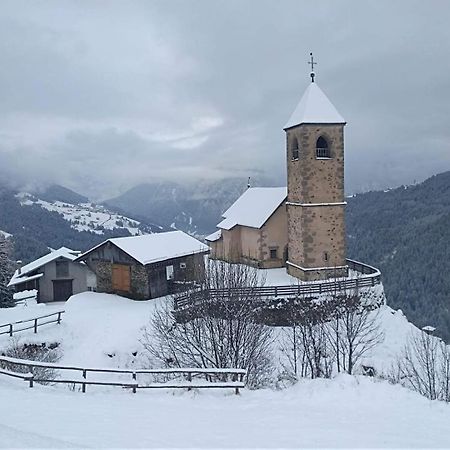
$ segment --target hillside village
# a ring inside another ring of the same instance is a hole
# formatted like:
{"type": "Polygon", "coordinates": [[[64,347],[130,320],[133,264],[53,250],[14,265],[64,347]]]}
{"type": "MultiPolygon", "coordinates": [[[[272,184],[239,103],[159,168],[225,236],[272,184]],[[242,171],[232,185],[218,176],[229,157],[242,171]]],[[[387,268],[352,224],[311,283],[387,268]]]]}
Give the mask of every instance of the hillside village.
{"type": "MultiPolygon", "coordinates": [[[[309,53],[309,70],[298,83],[304,92],[282,128],[285,144],[281,157],[287,173],[282,187],[248,176],[246,186],[231,183],[206,201],[178,201],[175,185],[159,186],[163,193],[151,215],[138,213],[151,195],[137,187],[136,206],[126,195],[98,203],[56,184],[39,190],[0,187],[0,396],[5,406],[0,414],[0,447],[213,448],[393,448],[450,447],[450,353],[447,285],[433,278],[439,302],[431,305],[405,267],[399,268],[398,257],[411,249],[424,268],[432,265],[437,257],[432,245],[427,253],[416,243],[404,243],[412,236],[430,236],[435,228],[442,231],[440,259],[447,259],[448,201],[427,202],[426,215],[418,205],[421,191],[415,186],[368,193],[369,207],[358,195],[346,196],[345,165],[348,137],[359,130],[344,131],[348,123],[324,89],[313,53],[309,53]],[[401,213],[411,212],[414,220],[404,219],[411,234],[406,236],[385,211],[398,208],[394,201],[381,211],[380,204],[402,194],[408,198],[401,213]],[[399,277],[398,283],[384,284],[385,272],[399,277]],[[396,309],[403,300],[412,310],[396,309]],[[444,311],[437,322],[427,322],[444,311]],[[220,217],[212,224],[220,205],[220,217]],[[433,312],[423,316],[423,307],[433,312]],[[378,219],[386,225],[374,227],[378,219]]],[[[173,132],[176,150],[195,150],[195,134],[173,132]]],[[[424,182],[433,191],[448,192],[445,173],[424,182]]],[[[200,134],[222,122],[211,115],[195,124],[200,134]]],[[[164,142],[173,139],[160,130],[151,136],[164,142]]],[[[172,171],[184,163],[171,155],[172,171]]],[[[127,172],[126,156],[119,162],[127,172]]],[[[101,178],[101,156],[96,161],[101,178]]],[[[263,130],[267,135],[281,130],[263,130]]],[[[133,154],[139,159],[141,146],[133,154]]]]}

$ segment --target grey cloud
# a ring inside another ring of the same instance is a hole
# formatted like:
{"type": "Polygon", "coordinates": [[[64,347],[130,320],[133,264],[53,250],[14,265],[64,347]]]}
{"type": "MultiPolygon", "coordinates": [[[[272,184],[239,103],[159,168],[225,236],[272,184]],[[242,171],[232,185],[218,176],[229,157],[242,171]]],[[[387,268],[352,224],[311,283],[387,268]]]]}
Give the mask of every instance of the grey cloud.
{"type": "Polygon", "coordinates": [[[285,175],[284,134],[282,128],[309,82],[307,60],[309,51],[314,51],[317,59],[317,81],[346,119],[346,185],[349,192],[411,182],[450,168],[448,118],[450,114],[450,28],[450,4],[446,1],[323,1],[319,2],[301,1],[173,0],[169,1],[105,2],[3,2],[0,14],[0,158],[0,175],[29,183],[59,182],[95,197],[110,196],[135,184],[158,179],[190,180],[262,173],[272,178],[274,183],[283,183],[285,175]]]}

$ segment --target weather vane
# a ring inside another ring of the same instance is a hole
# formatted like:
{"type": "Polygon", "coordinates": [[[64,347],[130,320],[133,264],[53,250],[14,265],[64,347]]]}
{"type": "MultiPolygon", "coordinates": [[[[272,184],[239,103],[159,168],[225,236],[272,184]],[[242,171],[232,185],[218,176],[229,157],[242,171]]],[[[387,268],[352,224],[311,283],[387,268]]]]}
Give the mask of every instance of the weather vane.
{"type": "Polygon", "coordinates": [[[315,62],[313,57],[313,53],[311,52],[310,54],[311,60],[307,63],[311,65],[311,72],[310,74],[312,82],[314,83],[315,74],[314,69],[314,65],[318,64],[315,62]]]}

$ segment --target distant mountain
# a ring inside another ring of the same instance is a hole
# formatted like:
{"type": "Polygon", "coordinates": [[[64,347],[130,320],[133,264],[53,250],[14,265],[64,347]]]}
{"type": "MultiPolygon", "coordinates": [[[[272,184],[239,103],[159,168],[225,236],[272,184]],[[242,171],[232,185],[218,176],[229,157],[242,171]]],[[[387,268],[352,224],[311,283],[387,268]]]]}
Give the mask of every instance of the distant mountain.
{"type": "Polygon", "coordinates": [[[44,195],[48,200],[58,198],[66,201],[56,200],[48,201],[29,193],[22,193],[0,186],[0,229],[4,233],[11,234],[14,241],[15,258],[27,262],[47,253],[49,248],[57,248],[64,246],[83,251],[111,237],[126,236],[163,231],[163,226],[151,225],[139,220],[122,215],[108,209],[103,206],[85,202],[86,198],[64,188],[51,191],[53,196],[44,195]],[[84,202],[74,204],[67,202],[69,198],[73,200],[79,199],[84,202]]]}
{"type": "Polygon", "coordinates": [[[348,199],[347,214],[348,253],[350,257],[364,261],[381,269],[386,294],[390,306],[403,309],[409,319],[419,326],[431,325],[437,327],[438,334],[450,341],[450,171],[429,178],[421,184],[400,187],[392,190],[360,194],[348,199]]]}
{"type": "Polygon", "coordinates": [[[42,192],[37,193],[37,195],[40,199],[51,203],[52,202],[58,201],[71,204],[75,204],[88,203],[89,199],[69,189],[59,185],[54,184],[49,187],[42,192]]]}
{"type": "MultiPolygon", "coordinates": [[[[107,206],[117,209],[125,213],[144,218],[151,223],[154,221],[166,227],[180,229],[193,235],[204,236],[214,231],[223,211],[235,201],[247,187],[247,180],[231,178],[218,181],[204,181],[191,185],[184,185],[171,182],[146,184],[139,185],[117,197],[103,202],[107,206]]],[[[254,181],[259,185],[269,185],[269,181],[264,179],[254,181]]]]}

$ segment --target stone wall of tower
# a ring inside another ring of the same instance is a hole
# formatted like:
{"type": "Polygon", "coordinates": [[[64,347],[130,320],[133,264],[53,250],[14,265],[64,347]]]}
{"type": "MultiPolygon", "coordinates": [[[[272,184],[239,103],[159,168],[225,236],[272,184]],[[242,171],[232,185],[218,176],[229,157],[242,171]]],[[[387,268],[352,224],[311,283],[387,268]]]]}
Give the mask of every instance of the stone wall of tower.
{"type": "Polygon", "coordinates": [[[288,222],[289,273],[304,280],[311,280],[346,275],[346,259],[344,201],[344,151],[343,124],[303,124],[287,130],[287,164],[288,186],[287,212],[288,222]],[[327,140],[331,153],[331,159],[316,158],[316,141],[321,136],[327,140]],[[295,141],[298,145],[298,160],[294,160],[292,151],[295,141]],[[317,206],[303,206],[310,204],[317,206]]]}

